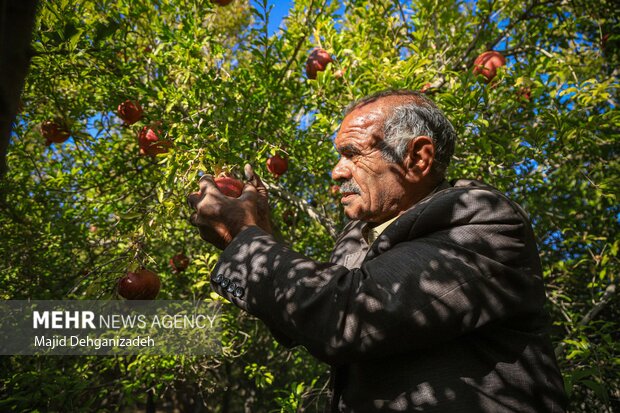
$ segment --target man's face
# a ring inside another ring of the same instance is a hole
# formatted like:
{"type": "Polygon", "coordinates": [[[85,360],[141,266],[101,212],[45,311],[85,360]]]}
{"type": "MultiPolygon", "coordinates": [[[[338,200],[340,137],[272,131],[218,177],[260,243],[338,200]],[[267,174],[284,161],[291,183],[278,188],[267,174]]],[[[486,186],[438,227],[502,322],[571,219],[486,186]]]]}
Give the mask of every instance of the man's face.
{"type": "Polygon", "coordinates": [[[383,137],[383,124],[393,102],[389,99],[384,98],[357,108],[345,117],[335,140],[335,145],[341,157],[332,172],[333,179],[340,182],[344,212],[351,219],[380,223],[393,217],[410,206],[409,197],[405,190],[406,186],[405,173],[402,165],[385,160],[380,150],[383,137]]]}

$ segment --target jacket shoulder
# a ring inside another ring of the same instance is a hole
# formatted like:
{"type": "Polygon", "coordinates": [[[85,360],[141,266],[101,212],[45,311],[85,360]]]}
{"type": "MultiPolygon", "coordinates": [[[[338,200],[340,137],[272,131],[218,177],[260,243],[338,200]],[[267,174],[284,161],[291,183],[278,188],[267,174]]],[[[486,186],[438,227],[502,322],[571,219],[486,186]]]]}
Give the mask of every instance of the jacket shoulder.
{"type": "Polygon", "coordinates": [[[520,226],[531,227],[528,216],[522,208],[497,189],[480,181],[460,179],[452,182],[418,203],[406,212],[386,231],[384,235],[394,235],[396,239],[403,240],[422,236],[430,232],[467,225],[483,225],[516,224],[520,226]]]}
{"type": "Polygon", "coordinates": [[[450,187],[436,193],[437,197],[432,197],[431,202],[425,209],[447,209],[453,214],[452,218],[457,220],[461,217],[470,217],[475,223],[480,220],[488,222],[496,220],[503,221],[507,219],[517,219],[524,222],[529,226],[530,222],[529,216],[518,204],[496,188],[480,181],[467,179],[452,180],[450,187]]]}

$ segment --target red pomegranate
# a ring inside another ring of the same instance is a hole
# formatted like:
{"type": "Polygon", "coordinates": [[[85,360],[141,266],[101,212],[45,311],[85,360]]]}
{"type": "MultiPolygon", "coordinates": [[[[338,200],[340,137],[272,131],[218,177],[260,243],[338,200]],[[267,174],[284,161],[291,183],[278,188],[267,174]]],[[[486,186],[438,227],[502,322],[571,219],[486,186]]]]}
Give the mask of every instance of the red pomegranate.
{"type": "Polygon", "coordinates": [[[143,111],[139,103],[131,100],[127,100],[118,105],[118,115],[127,125],[131,125],[139,121],[142,117],[143,111]]]}
{"type": "Polygon", "coordinates": [[[49,146],[53,143],[61,143],[67,140],[70,136],[70,132],[63,126],[59,122],[48,120],[41,124],[40,128],[42,135],[46,140],[45,145],[49,146]]]}
{"type": "Polygon", "coordinates": [[[484,76],[486,80],[485,82],[488,83],[496,76],[498,68],[506,64],[506,60],[504,56],[500,53],[496,51],[488,51],[481,54],[475,59],[474,64],[473,73],[476,75],[480,74],[484,76]]]}
{"type": "Polygon", "coordinates": [[[160,278],[153,272],[144,268],[143,268],[135,272],[129,272],[122,278],[118,281],[118,294],[129,300],[151,300],[156,297],[160,289],[160,278]]]}
{"type": "Polygon", "coordinates": [[[333,62],[333,60],[331,56],[328,52],[321,48],[315,48],[310,54],[307,60],[306,65],[306,74],[309,79],[316,79],[318,72],[325,70],[328,63],[333,62]]]}
{"type": "Polygon", "coordinates": [[[267,168],[275,177],[279,177],[287,171],[288,167],[288,163],[287,159],[283,158],[276,154],[272,157],[267,160],[267,168]]]}
{"type": "Polygon", "coordinates": [[[147,155],[154,156],[161,153],[166,153],[171,145],[170,141],[158,139],[161,133],[158,122],[148,126],[143,127],[138,136],[138,141],[141,155],[147,155]]]}
{"type": "Polygon", "coordinates": [[[230,197],[237,198],[241,195],[243,190],[244,184],[240,181],[236,179],[229,176],[219,176],[214,181],[220,191],[225,195],[230,197]]]}
{"type": "Polygon", "coordinates": [[[178,253],[171,258],[169,262],[172,268],[175,273],[181,272],[187,269],[189,265],[190,261],[188,257],[184,254],[182,253],[178,253]]]}

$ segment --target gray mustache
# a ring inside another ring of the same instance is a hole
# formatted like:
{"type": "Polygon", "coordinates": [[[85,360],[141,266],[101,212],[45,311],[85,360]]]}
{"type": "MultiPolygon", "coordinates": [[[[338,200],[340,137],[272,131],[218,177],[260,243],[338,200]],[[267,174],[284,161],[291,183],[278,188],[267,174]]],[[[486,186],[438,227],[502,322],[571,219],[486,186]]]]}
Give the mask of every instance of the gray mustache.
{"type": "Polygon", "coordinates": [[[340,185],[340,193],[354,193],[359,194],[361,191],[358,185],[351,180],[345,182],[340,185]]]}

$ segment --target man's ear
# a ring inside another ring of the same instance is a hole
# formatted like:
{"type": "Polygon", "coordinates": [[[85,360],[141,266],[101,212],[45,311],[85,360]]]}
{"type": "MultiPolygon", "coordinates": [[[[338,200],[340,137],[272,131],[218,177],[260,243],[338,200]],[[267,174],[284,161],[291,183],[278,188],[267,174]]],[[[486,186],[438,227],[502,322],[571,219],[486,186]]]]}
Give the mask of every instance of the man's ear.
{"type": "Polygon", "coordinates": [[[433,140],[427,136],[424,135],[413,138],[408,144],[404,160],[404,166],[407,176],[416,180],[431,174],[431,169],[434,161],[435,151],[433,140]]]}

